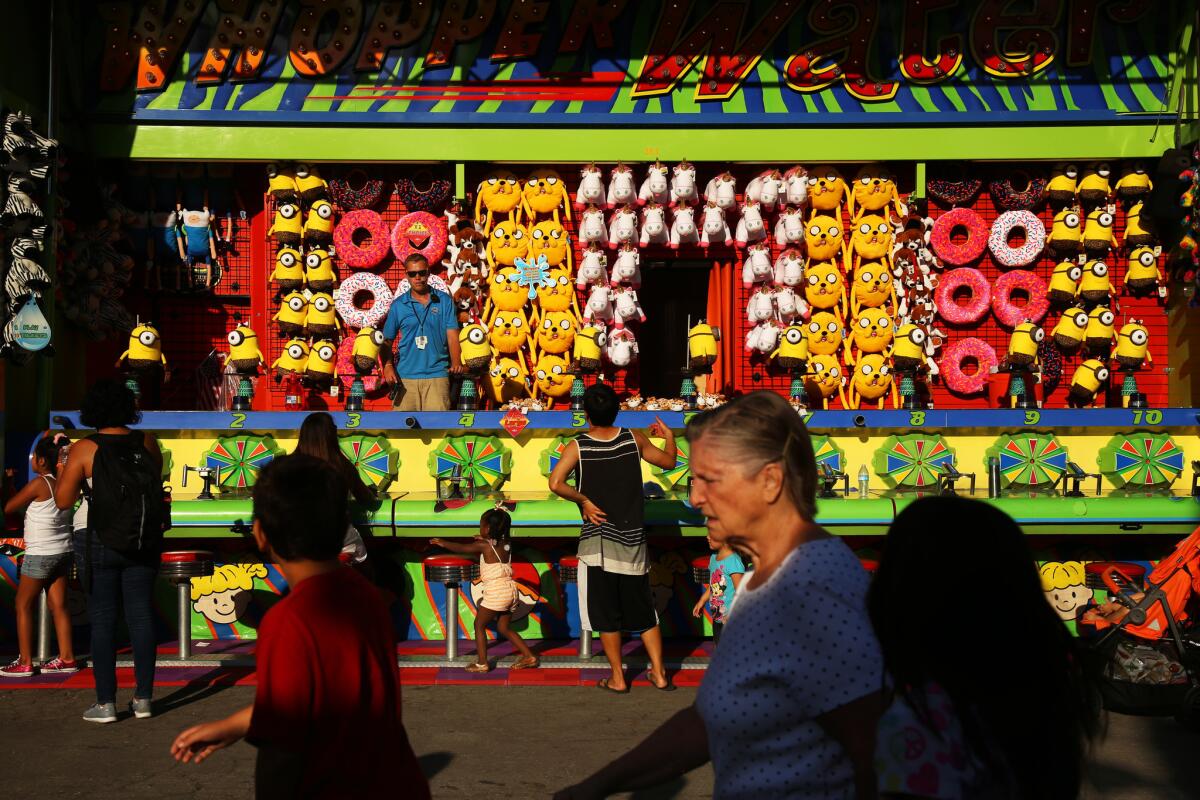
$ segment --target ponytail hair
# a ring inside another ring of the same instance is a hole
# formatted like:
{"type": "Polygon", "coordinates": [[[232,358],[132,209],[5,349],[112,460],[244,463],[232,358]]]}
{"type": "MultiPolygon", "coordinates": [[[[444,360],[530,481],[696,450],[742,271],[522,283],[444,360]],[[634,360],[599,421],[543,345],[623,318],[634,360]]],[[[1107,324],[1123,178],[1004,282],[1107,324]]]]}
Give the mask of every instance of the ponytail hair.
{"type": "Polygon", "coordinates": [[[41,438],[34,446],[33,455],[43,461],[52,473],[56,467],[61,450],[69,441],[61,434],[41,438]]]}
{"type": "Polygon", "coordinates": [[[485,512],[481,517],[481,521],[487,532],[488,538],[492,539],[505,550],[511,550],[511,516],[502,506],[498,506],[485,512]]]}

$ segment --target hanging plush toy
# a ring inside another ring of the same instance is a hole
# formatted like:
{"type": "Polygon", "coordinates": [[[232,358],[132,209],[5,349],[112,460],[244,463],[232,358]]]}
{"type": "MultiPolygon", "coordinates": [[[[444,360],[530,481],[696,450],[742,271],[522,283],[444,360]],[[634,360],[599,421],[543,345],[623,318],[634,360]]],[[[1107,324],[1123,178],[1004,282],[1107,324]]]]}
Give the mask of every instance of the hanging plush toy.
{"type": "Polygon", "coordinates": [[[841,224],[837,217],[821,214],[812,217],[805,232],[805,239],[808,258],[814,261],[828,261],[836,259],[842,252],[844,243],[842,236],[841,224]]]}
{"type": "Polygon", "coordinates": [[[535,260],[540,256],[545,256],[547,264],[552,268],[563,266],[571,273],[574,269],[571,244],[569,234],[557,220],[546,220],[535,225],[529,229],[529,248],[528,252],[530,259],[535,260]]]}
{"type": "Polygon", "coordinates": [[[232,364],[239,375],[257,375],[260,366],[265,360],[258,344],[258,338],[253,329],[245,325],[240,325],[227,334],[227,340],[230,346],[227,363],[232,364]]]}
{"type": "Polygon", "coordinates": [[[736,195],[737,191],[736,180],[731,173],[725,171],[710,180],[706,186],[704,193],[704,198],[707,204],[717,206],[724,212],[731,212],[737,205],[736,195]]]}
{"type": "Polygon", "coordinates": [[[877,409],[882,410],[887,396],[891,393],[893,408],[899,408],[899,393],[890,368],[881,354],[869,354],[863,356],[855,366],[850,382],[849,395],[849,409],[860,409],[862,401],[877,403],[877,409]]]}
{"type": "Polygon", "coordinates": [[[534,354],[547,353],[558,355],[566,354],[572,349],[578,328],[576,316],[572,311],[544,311],[535,322],[534,354]]]}
{"type": "Polygon", "coordinates": [[[892,354],[892,363],[894,370],[902,375],[906,374],[915,375],[925,368],[931,376],[936,376],[939,371],[936,363],[933,359],[942,340],[935,337],[927,327],[908,323],[899,326],[894,336],[892,354]]]}
{"type": "Polygon", "coordinates": [[[583,313],[583,319],[588,322],[598,322],[604,324],[612,322],[614,318],[612,303],[614,291],[609,285],[592,285],[583,313]]]}
{"type": "Polygon", "coordinates": [[[669,168],[659,160],[648,167],[646,177],[640,187],[638,194],[638,205],[644,205],[652,203],[664,206],[671,202],[670,184],[668,179],[669,168]]]}
{"type": "Polygon", "coordinates": [[[1046,197],[1053,204],[1060,207],[1075,203],[1078,186],[1078,169],[1075,164],[1056,164],[1052,170],[1050,179],[1047,183],[1045,190],[1046,197]]]}
{"type": "Polygon", "coordinates": [[[700,243],[702,247],[707,248],[714,243],[722,243],[726,246],[732,246],[733,240],[724,211],[715,201],[709,201],[701,208],[702,216],[700,243]]]}
{"type": "Polygon", "coordinates": [[[758,203],[763,210],[774,211],[777,204],[782,205],[785,201],[785,180],[782,174],[776,169],[769,169],[752,179],[747,185],[745,192],[746,200],[750,202],[758,203]]]}
{"type": "Polygon", "coordinates": [[[1079,282],[1083,274],[1083,267],[1073,260],[1065,259],[1054,266],[1048,289],[1048,300],[1053,308],[1065,308],[1073,303],[1079,292],[1079,282]]]}
{"type": "Polygon", "coordinates": [[[1124,288],[1131,296],[1148,296],[1156,292],[1165,297],[1165,286],[1162,285],[1163,275],[1158,265],[1158,259],[1153,249],[1143,246],[1134,249],[1130,256],[1128,265],[1124,278],[1124,288]]]}
{"type": "Polygon", "coordinates": [[[791,287],[798,287],[802,284],[805,260],[799,249],[789,248],[780,253],[774,264],[774,283],[791,287]]]}
{"type": "Polygon", "coordinates": [[[300,252],[294,248],[284,247],[277,252],[276,259],[276,265],[271,275],[271,279],[277,282],[281,293],[285,293],[302,290],[305,284],[304,266],[300,252]]]}
{"type": "Polygon", "coordinates": [[[883,217],[873,213],[865,213],[858,216],[851,228],[850,250],[845,254],[845,268],[847,273],[856,272],[863,261],[877,261],[890,259],[893,245],[893,228],[883,217]]]}
{"type": "Polygon", "coordinates": [[[588,285],[609,284],[609,279],[607,270],[608,260],[607,254],[599,247],[595,245],[589,245],[587,249],[583,251],[576,281],[577,288],[581,289],[588,285]]]}
{"type": "Polygon", "coordinates": [[[285,346],[279,357],[271,364],[271,369],[275,371],[277,377],[281,378],[289,374],[300,375],[305,374],[310,353],[308,343],[302,339],[293,338],[285,346]]]}
{"type": "Polygon", "coordinates": [[[842,324],[833,314],[825,311],[818,311],[811,316],[805,329],[806,333],[807,347],[810,353],[825,355],[831,355],[835,353],[842,347],[844,339],[844,332],[842,324]]]}
{"type": "Polygon", "coordinates": [[[687,206],[680,206],[674,209],[670,238],[670,248],[676,249],[685,244],[698,244],[700,240],[695,220],[695,210],[687,206]]]}
{"type": "Polygon", "coordinates": [[[806,277],[804,292],[807,302],[814,308],[836,314],[840,322],[844,320],[843,309],[846,303],[845,292],[845,284],[841,270],[835,262],[830,261],[810,262],[806,269],[806,277]]]}
{"type": "Polygon", "coordinates": [[[779,346],[768,356],[783,368],[787,370],[806,370],[809,354],[803,326],[794,324],[786,328],[781,336],[779,346]]]}
{"type": "Polygon", "coordinates": [[[1114,225],[1114,215],[1104,207],[1098,207],[1089,213],[1083,235],[1083,248],[1092,258],[1102,257],[1115,246],[1114,225]]]}
{"type": "Polygon", "coordinates": [[[603,211],[594,206],[589,206],[580,216],[578,231],[580,242],[585,245],[594,244],[606,244],[608,236],[603,211]]]}
{"type": "Polygon", "coordinates": [[[635,181],[632,169],[622,163],[618,163],[612,170],[610,174],[610,180],[606,196],[606,207],[610,209],[620,206],[626,206],[634,203],[638,200],[635,188],[635,181]]]}
{"type": "Polygon", "coordinates": [[[893,207],[897,217],[903,218],[908,212],[901,201],[892,173],[881,164],[868,164],[859,169],[853,184],[853,189],[848,199],[847,207],[850,217],[855,220],[865,213],[883,214],[890,222],[893,207]]]}
{"type": "Polygon", "coordinates": [[[1085,334],[1085,343],[1087,351],[1092,354],[1107,359],[1116,338],[1114,325],[1116,317],[1113,311],[1103,306],[1099,306],[1090,310],[1088,324],[1085,334]]]}
{"type": "Polygon", "coordinates": [[[840,172],[831,166],[821,166],[815,168],[809,173],[808,186],[808,199],[814,215],[835,212],[834,216],[840,217],[840,210],[847,193],[847,185],[840,172]]]}
{"type": "Polygon", "coordinates": [[[799,247],[805,240],[805,223],[803,211],[798,207],[788,207],[782,211],[777,219],[774,231],[776,244],[781,247],[799,247]]]}
{"type": "Polygon", "coordinates": [[[267,164],[266,169],[269,181],[268,190],[278,204],[287,203],[298,204],[298,194],[294,170],[272,162],[267,164]]]}
{"type": "Polygon", "coordinates": [[[637,214],[632,206],[626,205],[617,209],[613,214],[609,224],[608,241],[609,246],[614,248],[624,244],[637,244],[639,240],[637,224],[637,214]]]}
{"type": "Polygon", "coordinates": [[[1051,230],[1046,239],[1046,246],[1060,258],[1078,254],[1083,249],[1083,233],[1082,218],[1077,207],[1066,207],[1055,214],[1051,230]]]}
{"type": "Polygon", "coordinates": [[[617,368],[626,368],[636,361],[639,353],[636,338],[628,328],[619,328],[613,330],[608,336],[605,354],[610,364],[617,368]]]}
{"type": "Polygon", "coordinates": [[[689,205],[695,205],[700,201],[696,186],[696,171],[694,165],[684,160],[673,168],[670,188],[671,202],[672,206],[689,205]]]}
{"type": "Polygon", "coordinates": [[[295,175],[296,187],[300,197],[305,203],[312,204],[319,200],[328,198],[329,190],[328,184],[320,175],[317,168],[313,165],[301,162],[296,164],[295,175]]]}
{"type": "Polygon", "coordinates": [[[642,209],[641,216],[642,222],[639,243],[642,247],[650,244],[665,245],[670,243],[670,234],[666,221],[666,207],[652,202],[642,209]]]}
{"type": "Polygon", "coordinates": [[[560,355],[550,353],[543,353],[537,360],[534,370],[535,386],[534,398],[536,400],[539,392],[546,397],[545,409],[549,410],[553,408],[555,401],[559,401],[566,397],[570,392],[573,381],[568,360],[560,355]]]}
{"type": "Polygon", "coordinates": [[[849,317],[857,317],[863,308],[879,308],[890,301],[894,307],[898,305],[893,277],[888,266],[884,261],[863,261],[855,271],[850,297],[849,317]]]}
{"type": "Polygon", "coordinates": [[[308,309],[308,301],[304,294],[297,291],[292,291],[283,298],[280,308],[271,320],[276,322],[281,335],[292,337],[298,337],[303,335],[306,325],[308,309]]]}
{"type": "MultiPolygon", "coordinates": [[[[547,313],[570,312],[575,319],[579,317],[579,310],[576,294],[572,286],[569,273],[564,270],[556,270],[549,275],[553,282],[537,287],[538,308],[541,314],[547,313]]],[[[535,322],[539,314],[535,312],[535,322]]]]}
{"type": "Polygon", "coordinates": [[[115,366],[127,368],[130,372],[143,376],[155,376],[167,373],[167,361],[162,349],[162,340],[156,328],[149,323],[139,325],[130,332],[127,348],[118,358],[115,366]]]}
{"type": "Polygon", "coordinates": [[[781,327],[773,321],[768,319],[759,323],[747,332],[745,344],[745,351],[750,354],[757,353],[764,357],[768,357],[776,349],[781,333],[781,327]]]}
{"type": "Polygon", "coordinates": [[[184,209],[181,213],[181,234],[177,239],[180,258],[187,266],[195,287],[204,290],[211,289],[216,283],[219,276],[214,270],[217,260],[216,240],[211,231],[212,216],[206,207],[198,209],[184,209]]]}
{"type": "Polygon", "coordinates": [[[1084,265],[1077,290],[1077,298],[1081,299],[1086,309],[1096,305],[1109,305],[1111,300],[1112,288],[1108,265],[1104,261],[1098,260],[1093,260],[1084,265]]]}
{"type": "Polygon", "coordinates": [[[1122,169],[1121,177],[1116,184],[1115,189],[1116,194],[1122,201],[1129,202],[1143,200],[1149,196],[1153,190],[1153,183],[1146,171],[1144,163],[1137,161],[1125,163],[1122,169]]]}
{"type": "Polygon", "coordinates": [[[520,214],[522,210],[531,224],[540,218],[552,215],[554,223],[560,223],[559,211],[562,210],[567,220],[571,220],[570,201],[563,180],[557,172],[548,168],[539,168],[530,174],[523,187],[521,205],[518,211],[517,222],[521,220],[520,214]]]}
{"type": "Polygon", "coordinates": [[[756,283],[760,284],[769,282],[773,279],[774,270],[771,262],[769,246],[765,243],[757,243],[749,247],[743,262],[742,280],[744,288],[749,288],[756,283]]]}
{"type": "Polygon", "coordinates": [[[336,313],[334,302],[332,296],[322,291],[318,291],[312,295],[309,302],[305,325],[306,335],[311,339],[327,339],[335,342],[340,335],[341,329],[336,313]]]}
{"type": "Polygon", "coordinates": [[[859,315],[850,326],[850,342],[846,350],[846,364],[856,364],[862,354],[872,353],[888,356],[894,333],[894,322],[885,309],[868,307],[861,310],[859,315]]]}
{"type": "Polygon", "coordinates": [[[803,166],[796,165],[786,171],[783,175],[783,194],[780,203],[784,202],[798,209],[804,205],[808,197],[809,188],[816,183],[803,166]]]}
{"type": "Polygon", "coordinates": [[[736,227],[735,240],[739,246],[745,247],[749,242],[758,242],[767,238],[766,226],[762,216],[760,203],[753,201],[748,201],[741,204],[739,217],[736,227]]]}
{"type": "Polygon", "coordinates": [[[304,375],[309,383],[319,389],[324,390],[331,386],[337,376],[336,368],[337,348],[333,341],[319,340],[313,344],[305,366],[304,375]]]}
{"type": "Polygon", "coordinates": [[[492,348],[497,353],[505,355],[514,355],[522,352],[529,339],[530,331],[529,321],[523,309],[515,311],[497,311],[491,318],[489,340],[492,348]]]}
{"type": "Polygon", "coordinates": [[[1052,339],[1057,348],[1067,354],[1077,349],[1083,344],[1089,319],[1088,313],[1080,307],[1071,307],[1064,311],[1051,333],[1052,339]]]}
{"type": "Polygon", "coordinates": [[[1086,207],[1107,204],[1111,196],[1112,190],[1109,180],[1110,170],[1108,163],[1102,162],[1088,165],[1078,183],[1077,196],[1082,205],[1086,207]]]}
{"type": "Polygon", "coordinates": [[[575,363],[580,370],[586,373],[598,372],[602,365],[601,360],[607,340],[605,325],[587,325],[579,331],[575,337],[573,353],[575,363]]]}
{"type": "Polygon", "coordinates": [[[622,328],[628,321],[635,320],[645,323],[646,317],[640,304],[635,290],[623,287],[617,287],[613,292],[613,309],[614,323],[617,328],[622,328]]]}
{"type": "Polygon", "coordinates": [[[313,202],[309,209],[303,231],[303,235],[306,245],[326,246],[332,242],[334,227],[334,212],[332,204],[326,199],[322,198],[313,202]]]}
{"type": "Polygon", "coordinates": [[[636,289],[641,287],[640,254],[634,244],[622,244],[616,255],[612,268],[611,283],[614,288],[621,284],[636,289]]]}
{"type": "Polygon", "coordinates": [[[285,201],[276,206],[273,224],[268,230],[268,234],[273,236],[277,244],[297,247],[301,244],[303,227],[299,205],[285,201]]]}
{"type": "Polygon", "coordinates": [[[526,396],[528,392],[528,373],[522,360],[518,358],[504,357],[496,357],[488,373],[488,380],[484,383],[484,387],[490,399],[498,406],[526,396]]]}
{"type": "Polygon", "coordinates": [[[712,326],[702,319],[688,331],[688,347],[689,367],[695,375],[707,375],[712,373],[712,365],[716,362],[718,354],[717,344],[720,340],[720,329],[712,326]]]}
{"type": "Polygon", "coordinates": [[[509,313],[523,311],[529,300],[527,289],[511,278],[520,273],[515,266],[505,266],[494,272],[488,282],[489,290],[484,311],[484,320],[490,324],[497,312],[504,312],[509,313]]]}
{"type": "Polygon", "coordinates": [[[810,357],[808,364],[808,371],[805,382],[805,391],[810,399],[819,398],[823,409],[828,410],[830,400],[836,395],[844,408],[849,407],[844,388],[846,382],[836,358],[832,355],[815,355],[810,357]]]}
{"type": "Polygon", "coordinates": [[[525,228],[511,221],[502,221],[492,229],[486,251],[489,262],[497,268],[514,266],[518,258],[525,258],[529,251],[529,239],[525,228]]]}
{"type": "Polygon", "coordinates": [[[317,249],[309,252],[305,257],[306,281],[309,288],[316,292],[331,292],[335,286],[336,276],[330,254],[327,250],[317,249]]]}
{"type": "Polygon", "coordinates": [[[1123,234],[1123,245],[1128,252],[1137,247],[1152,246],[1155,242],[1155,238],[1152,218],[1143,213],[1144,203],[1140,200],[1136,200],[1130,207],[1126,215],[1126,225],[1123,234]]]}
{"type": "Polygon", "coordinates": [[[501,169],[491,172],[478,184],[475,211],[476,228],[482,223],[482,233],[486,236],[491,233],[496,217],[503,217],[512,225],[516,224],[515,213],[522,199],[516,176],[509,171],[501,169]]]}
{"type": "Polygon", "coordinates": [[[755,291],[751,293],[747,305],[747,319],[751,326],[774,318],[775,314],[774,299],[768,286],[760,285],[755,291]]]}
{"type": "Polygon", "coordinates": [[[581,168],[581,180],[575,196],[575,204],[577,208],[593,205],[598,207],[606,205],[605,190],[601,169],[593,163],[581,168]]]}
{"type": "Polygon", "coordinates": [[[1087,359],[1079,365],[1072,376],[1071,383],[1068,393],[1068,405],[1072,407],[1095,407],[1096,397],[1103,392],[1104,386],[1109,377],[1109,369],[1099,359],[1087,359]]]}

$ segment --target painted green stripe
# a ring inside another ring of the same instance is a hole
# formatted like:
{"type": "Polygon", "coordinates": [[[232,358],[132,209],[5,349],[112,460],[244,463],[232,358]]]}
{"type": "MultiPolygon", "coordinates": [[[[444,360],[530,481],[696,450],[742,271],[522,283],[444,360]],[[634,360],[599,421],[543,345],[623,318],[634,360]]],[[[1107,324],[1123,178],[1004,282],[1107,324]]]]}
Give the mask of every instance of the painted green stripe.
{"type": "Polygon", "coordinates": [[[1042,111],[1051,111],[1058,110],[1058,102],[1049,84],[1050,80],[1050,70],[1046,69],[1031,78],[1025,89],[1017,89],[1024,92],[1027,104],[1031,110],[1042,111]]]}
{"type": "Polygon", "coordinates": [[[805,92],[801,94],[801,98],[808,113],[817,113],[817,109],[813,94],[815,93],[805,92]]]}
{"type": "Polygon", "coordinates": [[[243,84],[239,83],[234,85],[234,89],[229,95],[223,107],[222,108],[226,110],[233,109],[241,90],[243,84]]]}
{"type": "MultiPolygon", "coordinates": [[[[647,53],[649,42],[656,23],[654,16],[656,12],[655,4],[643,3],[638,6],[638,14],[633,29],[630,54],[647,53]]],[[[612,105],[612,113],[629,113],[634,109],[636,100],[630,95],[638,74],[640,75],[645,56],[638,58],[631,57],[628,63],[626,76],[612,105]]],[[[577,113],[582,105],[574,101],[568,106],[579,106],[570,113],[577,113]]]]}
{"type": "Polygon", "coordinates": [[[944,93],[944,95],[955,108],[958,112],[965,112],[966,108],[965,104],[962,100],[956,88],[948,84],[942,84],[936,88],[944,93]]]}
{"type": "Polygon", "coordinates": [[[938,109],[930,94],[930,90],[926,86],[918,84],[912,84],[910,87],[911,94],[924,111],[932,113],[937,113],[938,109]]]}
{"type": "Polygon", "coordinates": [[[308,88],[301,110],[306,112],[313,111],[331,111],[334,100],[310,100],[309,97],[320,96],[330,96],[337,93],[337,81],[332,79],[323,79],[307,84],[308,88]]]}
{"type": "Polygon", "coordinates": [[[771,61],[763,59],[755,66],[759,78],[765,113],[787,113],[788,109],[782,95],[781,86],[784,80],[781,74],[771,61]]]}
{"type": "MultiPolygon", "coordinates": [[[[505,81],[510,79],[517,65],[516,62],[510,62],[501,67],[495,77],[495,81],[505,81]]],[[[478,113],[492,113],[499,110],[501,106],[501,101],[497,100],[489,100],[479,105],[478,109],[478,113]]]]}
{"type": "Polygon", "coordinates": [[[280,75],[269,88],[246,102],[240,109],[247,111],[276,111],[292,79],[297,74],[289,59],[286,59],[280,75]]]}
{"type": "MultiPolygon", "coordinates": [[[[969,91],[973,94],[986,111],[995,111],[978,90],[966,70],[960,70],[957,74],[956,81],[961,84],[969,91]]],[[[1009,97],[1007,102],[1011,103],[1011,97],[1009,97]]],[[[1005,95],[1001,92],[1002,100],[1005,95]]],[[[1010,110],[1015,109],[1014,104],[1010,110]]]]}
{"type": "Polygon", "coordinates": [[[1103,37],[1097,36],[1096,41],[1097,45],[1093,50],[1093,60],[1092,64],[1096,75],[1101,77],[1096,82],[1105,99],[1106,107],[1120,113],[1130,111],[1121,99],[1119,94],[1114,90],[1110,82],[1111,78],[1110,74],[1108,54],[1104,49],[1103,37]]]}
{"type": "Polygon", "coordinates": [[[662,113],[662,102],[660,98],[650,98],[647,103],[646,112],[648,114],[658,114],[662,113]]]}
{"type": "MultiPolygon", "coordinates": [[[[743,114],[747,113],[747,109],[744,91],[738,90],[732,97],[722,102],[722,109],[724,113],[743,114]]],[[[715,102],[713,101],[704,101],[707,102],[715,102]]]]}
{"type": "Polygon", "coordinates": [[[1141,105],[1141,111],[1156,112],[1163,109],[1163,101],[1154,94],[1145,83],[1145,80],[1137,67],[1134,59],[1127,55],[1128,39],[1123,28],[1117,27],[1118,40],[1122,49],[1122,61],[1126,79],[1135,97],[1141,105]]]}
{"type": "MultiPolygon", "coordinates": [[[[745,130],[738,128],[583,128],[564,134],[563,129],[540,127],[469,128],[405,128],[397,126],[317,127],[151,125],[95,124],[95,146],[98,157],[188,160],[441,161],[494,161],[500,151],[510,160],[532,162],[643,161],[647,142],[653,142],[665,160],[728,161],[730,154],[746,151],[745,130]]],[[[1086,126],[958,126],[951,136],[938,137],[939,159],[998,159],[1093,160],[1160,156],[1162,143],[1151,141],[1153,123],[1086,126]]],[[[808,161],[858,161],[879,158],[880,132],[876,127],[759,128],[754,131],[754,158],[766,162],[791,162],[800,151],[808,161]]],[[[920,128],[889,128],[886,135],[889,159],[920,161],[930,157],[930,131],[920,128]]]]}
{"type": "Polygon", "coordinates": [[[571,114],[575,114],[581,112],[583,105],[583,101],[572,101],[568,103],[566,113],[571,114]]]}
{"type": "MultiPolygon", "coordinates": [[[[818,96],[825,107],[826,111],[833,113],[841,113],[842,109],[838,101],[834,92],[830,90],[820,92],[818,96]]],[[[833,86],[837,86],[836,82],[833,86]]]]}
{"type": "Polygon", "coordinates": [[[1068,81],[1064,73],[1060,70],[1056,70],[1056,78],[1058,83],[1066,104],[1066,110],[1079,110],[1078,106],[1075,102],[1073,98],[1068,81]]]}
{"type": "Polygon", "coordinates": [[[903,110],[895,100],[884,102],[862,102],[863,109],[868,112],[882,112],[891,113],[900,112],[903,110]]]}
{"type": "MultiPolygon", "coordinates": [[[[998,81],[993,84],[1005,107],[1009,111],[1016,111],[1018,107],[1012,95],[1013,89],[1010,85],[998,81]]],[[[978,96],[982,96],[972,86],[972,90],[978,96]]]]}
{"type": "Polygon", "coordinates": [[[155,109],[173,110],[178,108],[187,79],[188,71],[190,64],[190,53],[184,52],[178,62],[178,66],[174,76],[169,82],[167,88],[157,97],[148,104],[148,108],[155,109]]]}

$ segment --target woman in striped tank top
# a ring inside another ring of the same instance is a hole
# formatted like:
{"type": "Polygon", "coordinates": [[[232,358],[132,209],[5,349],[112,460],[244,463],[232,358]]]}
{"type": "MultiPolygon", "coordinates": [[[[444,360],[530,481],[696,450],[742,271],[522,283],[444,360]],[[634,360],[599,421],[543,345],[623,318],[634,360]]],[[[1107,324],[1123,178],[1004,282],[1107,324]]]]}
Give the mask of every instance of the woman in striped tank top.
{"type": "Polygon", "coordinates": [[[475,625],[477,649],[477,662],[464,668],[469,672],[488,672],[491,668],[487,655],[487,628],[494,621],[500,634],[507,639],[522,656],[509,667],[514,670],[539,667],[540,662],[517,632],[508,627],[518,602],[518,591],[511,563],[511,516],[499,505],[483,514],[480,521],[480,531],[471,543],[459,544],[434,538],[429,542],[459,555],[479,555],[482,596],[477,606],[475,625]]]}

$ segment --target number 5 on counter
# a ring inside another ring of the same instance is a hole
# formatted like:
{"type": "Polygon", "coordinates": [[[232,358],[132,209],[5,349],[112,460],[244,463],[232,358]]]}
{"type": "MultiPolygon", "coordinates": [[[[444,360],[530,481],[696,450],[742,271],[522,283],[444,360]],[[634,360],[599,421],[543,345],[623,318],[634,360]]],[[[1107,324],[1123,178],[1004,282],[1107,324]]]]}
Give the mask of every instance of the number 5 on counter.
{"type": "Polygon", "coordinates": [[[585,427],[587,423],[586,414],[580,411],[572,412],[571,424],[573,428],[578,428],[585,427]]]}

